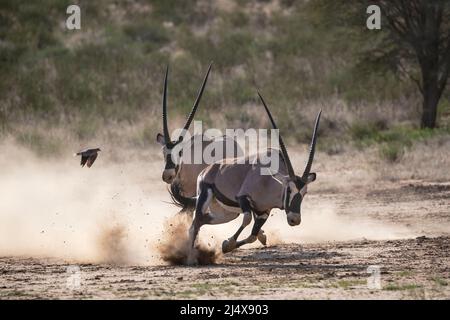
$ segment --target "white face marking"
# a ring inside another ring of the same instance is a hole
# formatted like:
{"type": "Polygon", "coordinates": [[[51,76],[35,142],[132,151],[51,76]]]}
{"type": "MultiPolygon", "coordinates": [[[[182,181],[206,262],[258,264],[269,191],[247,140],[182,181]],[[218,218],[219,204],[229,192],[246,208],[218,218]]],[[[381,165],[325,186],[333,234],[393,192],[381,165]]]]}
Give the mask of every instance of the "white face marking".
{"type": "Polygon", "coordinates": [[[166,145],[165,144],[162,148],[163,155],[164,159],[165,160],[167,156],[167,152],[168,153],[166,145]]]}
{"type": "Polygon", "coordinates": [[[290,193],[289,204],[290,204],[293,199],[293,196],[294,198],[295,194],[300,193],[303,199],[307,192],[307,185],[303,185],[305,186],[299,191],[296,186],[293,182],[289,182],[289,184],[288,185],[291,191],[290,193]]]}
{"type": "Polygon", "coordinates": [[[300,193],[302,197],[302,198],[306,195],[307,191],[307,185],[305,185],[300,191],[300,193]]]}
{"type": "Polygon", "coordinates": [[[295,196],[296,192],[295,191],[291,189],[290,197],[289,201],[289,205],[292,201],[294,196],[295,196]]]}
{"type": "Polygon", "coordinates": [[[295,183],[294,183],[290,181],[289,184],[290,191],[290,195],[289,204],[292,202],[293,198],[298,191],[297,187],[296,187],[295,183]]]}

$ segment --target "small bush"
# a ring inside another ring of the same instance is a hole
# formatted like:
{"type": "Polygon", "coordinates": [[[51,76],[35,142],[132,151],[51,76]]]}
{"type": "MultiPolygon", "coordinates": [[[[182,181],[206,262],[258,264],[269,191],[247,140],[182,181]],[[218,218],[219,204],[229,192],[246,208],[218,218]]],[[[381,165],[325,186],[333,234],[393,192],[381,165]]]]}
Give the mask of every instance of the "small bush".
{"type": "Polygon", "coordinates": [[[352,138],[357,141],[372,140],[376,140],[380,131],[386,128],[386,123],[381,120],[376,120],[378,121],[363,123],[354,123],[349,127],[349,131],[352,138]]]}
{"type": "Polygon", "coordinates": [[[404,153],[404,146],[398,143],[398,142],[395,142],[391,143],[385,143],[380,146],[380,153],[381,157],[389,162],[395,162],[399,161],[404,153]]]}
{"type": "Polygon", "coordinates": [[[358,147],[364,147],[376,144],[378,144],[380,156],[384,159],[390,162],[395,162],[400,160],[406,149],[411,147],[416,141],[423,141],[438,135],[448,135],[450,132],[450,128],[446,127],[435,129],[419,129],[411,127],[401,126],[394,127],[386,130],[381,130],[381,125],[376,123],[368,124],[363,124],[355,123],[349,127],[350,135],[358,147]]]}

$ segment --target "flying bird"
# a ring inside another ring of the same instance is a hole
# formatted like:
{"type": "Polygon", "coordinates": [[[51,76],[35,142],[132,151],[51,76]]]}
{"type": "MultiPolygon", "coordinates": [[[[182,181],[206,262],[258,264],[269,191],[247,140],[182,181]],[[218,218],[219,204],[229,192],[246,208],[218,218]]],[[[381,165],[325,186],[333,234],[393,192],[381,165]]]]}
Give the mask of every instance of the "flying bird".
{"type": "Polygon", "coordinates": [[[87,149],[80,151],[75,154],[75,156],[81,156],[81,160],[80,164],[83,168],[85,164],[86,164],[89,169],[92,166],[98,155],[98,152],[102,150],[99,148],[94,148],[92,149],[87,149]]]}

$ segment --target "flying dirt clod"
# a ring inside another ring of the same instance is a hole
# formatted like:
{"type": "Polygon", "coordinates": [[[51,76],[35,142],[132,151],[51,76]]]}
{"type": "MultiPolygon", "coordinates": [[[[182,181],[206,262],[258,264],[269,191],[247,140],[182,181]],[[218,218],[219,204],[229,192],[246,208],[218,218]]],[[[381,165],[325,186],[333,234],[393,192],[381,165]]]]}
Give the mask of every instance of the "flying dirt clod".
{"type": "Polygon", "coordinates": [[[80,163],[81,167],[84,167],[85,163],[89,169],[92,166],[98,155],[98,152],[102,150],[99,148],[94,148],[92,149],[87,149],[80,151],[75,154],[75,156],[77,156],[81,155],[81,161],[80,163]]]}

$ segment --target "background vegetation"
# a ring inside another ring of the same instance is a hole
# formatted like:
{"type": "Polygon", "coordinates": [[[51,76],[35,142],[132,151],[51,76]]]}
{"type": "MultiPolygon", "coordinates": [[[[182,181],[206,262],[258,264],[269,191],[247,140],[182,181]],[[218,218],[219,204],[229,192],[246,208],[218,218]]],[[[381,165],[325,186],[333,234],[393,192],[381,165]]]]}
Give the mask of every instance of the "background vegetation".
{"type": "MultiPolygon", "coordinates": [[[[214,0],[166,0],[88,1],[49,0],[31,1],[1,0],[0,6],[0,138],[11,138],[43,155],[57,152],[70,140],[85,143],[107,138],[145,148],[154,144],[154,137],[160,129],[160,105],[164,68],[170,62],[169,91],[169,120],[172,127],[187,115],[209,62],[214,61],[213,69],[197,118],[220,128],[233,127],[268,126],[256,95],[256,88],[260,89],[276,116],[280,126],[290,143],[309,141],[313,119],[319,107],[324,110],[321,132],[321,148],[331,154],[338,153],[349,143],[361,148],[377,144],[381,155],[390,161],[397,161],[405,148],[409,148],[415,141],[438,135],[449,136],[450,94],[447,86],[438,107],[438,130],[419,130],[421,98],[415,84],[385,65],[361,63],[372,53],[368,50],[378,38],[377,31],[351,28],[343,20],[329,18],[331,13],[324,15],[318,1],[262,0],[214,0]],[[82,29],[73,31],[65,29],[66,7],[74,3],[80,4],[82,29]]],[[[366,13],[362,10],[360,18],[363,22],[366,13]]]]}

